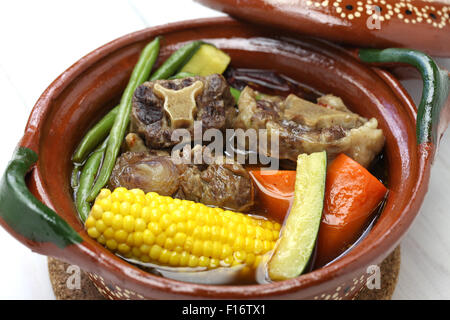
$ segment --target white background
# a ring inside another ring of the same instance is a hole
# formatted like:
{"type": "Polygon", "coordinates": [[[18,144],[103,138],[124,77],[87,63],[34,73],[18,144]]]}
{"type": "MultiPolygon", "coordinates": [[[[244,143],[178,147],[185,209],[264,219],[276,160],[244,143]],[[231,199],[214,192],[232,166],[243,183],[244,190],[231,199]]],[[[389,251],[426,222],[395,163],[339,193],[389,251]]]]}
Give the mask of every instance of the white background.
{"type": "MultiPolygon", "coordinates": [[[[128,33],[147,27],[181,20],[222,15],[188,0],[134,0],[124,1],[110,0],[46,1],[1,0],[0,5],[0,138],[1,143],[0,162],[0,173],[4,169],[11,156],[16,144],[22,135],[27,118],[35,102],[48,85],[70,65],[87,53],[107,42],[128,33]]],[[[447,135],[443,140],[433,168],[429,192],[418,217],[402,243],[402,262],[399,282],[394,295],[394,299],[450,299],[450,196],[448,191],[450,182],[450,140],[447,135]]],[[[1,259],[0,264],[0,299],[54,299],[47,273],[46,257],[34,254],[0,228],[1,259]]],[[[415,100],[420,96],[421,82],[409,80],[406,85],[415,100]]],[[[439,61],[442,66],[450,70],[450,59],[439,61]]]]}

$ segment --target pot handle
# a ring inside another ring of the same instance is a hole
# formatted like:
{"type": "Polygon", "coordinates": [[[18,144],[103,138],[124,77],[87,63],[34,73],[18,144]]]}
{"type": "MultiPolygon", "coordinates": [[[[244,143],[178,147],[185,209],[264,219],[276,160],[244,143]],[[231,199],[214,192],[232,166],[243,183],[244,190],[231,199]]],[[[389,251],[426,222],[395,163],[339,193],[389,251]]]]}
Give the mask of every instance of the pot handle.
{"type": "Polygon", "coordinates": [[[440,120],[445,122],[449,119],[441,119],[441,112],[446,102],[449,92],[449,83],[450,81],[448,72],[439,68],[431,57],[422,52],[410,49],[396,48],[391,48],[382,50],[374,49],[360,49],[358,54],[360,59],[365,62],[381,64],[404,63],[414,66],[421,74],[423,81],[423,90],[421,100],[418,109],[416,125],[417,144],[430,143],[437,145],[441,135],[449,123],[443,123],[439,125],[440,120]]]}
{"type": "Polygon", "coordinates": [[[0,181],[0,224],[3,224],[13,235],[18,236],[21,241],[29,247],[38,251],[42,251],[44,246],[43,243],[52,243],[61,249],[71,244],[81,243],[83,239],[72,227],[52,210],[39,201],[29,190],[25,180],[26,175],[37,161],[38,157],[36,153],[29,148],[19,146],[14,153],[13,157],[8,165],[4,174],[0,181]]]}

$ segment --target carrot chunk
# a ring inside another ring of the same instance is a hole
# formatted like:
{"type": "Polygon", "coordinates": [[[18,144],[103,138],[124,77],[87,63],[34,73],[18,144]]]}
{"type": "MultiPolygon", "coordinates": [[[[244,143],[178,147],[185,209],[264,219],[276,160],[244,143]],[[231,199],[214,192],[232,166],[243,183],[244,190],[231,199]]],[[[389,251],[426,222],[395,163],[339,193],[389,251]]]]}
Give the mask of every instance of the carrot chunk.
{"type": "Polygon", "coordinates": [[[257,199],[259,206],[265,210],[270,217],[280,222],[282,222],[287,214],[294,197],[294,192],[296,175],[296,171],[290,170],[251,170],[249,173],[255,183],[257,190],[257,199]]]}
{"type": "Polygon", "coordinates": [[[322,220],[319,231],[315,267],[320,267],[324,265],[337,257],[351,244],[361,235],[363,227],[367,224],[372,214],[386,195],[387,189],[381,182],[366,169],[358,163],[344,154],[340,154],[329,166],[327,170],[327,176],[324,208],[322,220]]]}

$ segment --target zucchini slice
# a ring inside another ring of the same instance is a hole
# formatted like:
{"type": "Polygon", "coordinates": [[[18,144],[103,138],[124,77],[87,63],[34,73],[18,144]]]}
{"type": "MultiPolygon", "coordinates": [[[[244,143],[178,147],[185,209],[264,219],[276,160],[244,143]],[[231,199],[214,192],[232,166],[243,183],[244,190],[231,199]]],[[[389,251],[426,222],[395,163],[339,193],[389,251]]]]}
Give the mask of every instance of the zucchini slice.
{"type": "Polygon", "coordinates": [[[325,151],[308,155],[302,154],[298,156],[295,186],[294,200],[290,211],[282,231],[281,236],[273,254],[268,264],[268,271],[269,275],[272,280],[283,280],[293,278],[298,276],[303,272],[309,261],[313,251],[317,237],[322,215],[325,187],[326,169],[327,157],[325,151]]]}

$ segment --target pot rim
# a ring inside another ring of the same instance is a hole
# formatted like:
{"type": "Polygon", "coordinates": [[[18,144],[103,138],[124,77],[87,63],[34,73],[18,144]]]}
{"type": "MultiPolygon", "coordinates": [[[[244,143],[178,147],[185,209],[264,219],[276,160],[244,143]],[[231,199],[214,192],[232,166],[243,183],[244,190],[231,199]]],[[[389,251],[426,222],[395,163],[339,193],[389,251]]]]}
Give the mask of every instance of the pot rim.
{"type": "MultiPolygon", "coordinates": [[[[434,145],[421,143],[418,147],[418,166],[420,170],[411,192],[411,202],[404,207],[397,213],[398,217],[393,225],[376,239],[370,233],[361,243],[348,254],[335,262],[324,267],[293,279],[265,284],[238,286],[229,286],[207,285],[182,282],[153,275],[137,268],[120,259],[107,259],[103,256],[98,257],[93,247],[107,252],[103,246],[87,239],[80,244],[69,246],[75,247],[88,258],[96,260],[99,274],[106,274],[101,268],[106,268],[111,272],[123,270],[123,274],[127,274],[128,280],[142,284],[155,290],[163,290],[175,294],[194,295],[220,297],[246,298],[253,297],[273,297],[324,283],[342,275],[349,274],[385,257],[397,244],[403,234],[407,231],[418,211],[423,200],[428,183],[431,160],[434,152],[434,145]]],[[[188,28],[210,26],[214,24],[227,25],[246,25],[228,17],[220,17],[181,21],[148,28],[125,35],[102,46],[83,57],[71,66],[52,82],[37,101],[31,113],[20,145],[31,149],[38,153],[40,140],[40,122],[49,111],[52,99],[59,94],[75,79],[91,66],[116,50],[149,37],[188,28]]],[[[52,202],[44,187],[38,164],[31,176],[32,183],[37,186],[34,193],[47,205],[52,207],[52,202]]],[[[397,87],[391,86],[392,90],[399,96],[408,97],[406,105],[412,120],[416,117],[415,109],[409,96],[396,79],[387,72],[381,71],[397,87]]],[[[126,287],[123,278],[121,282],[126,287]]],[[[376,67],[372,70],[381,70],[376,67]]]]}

